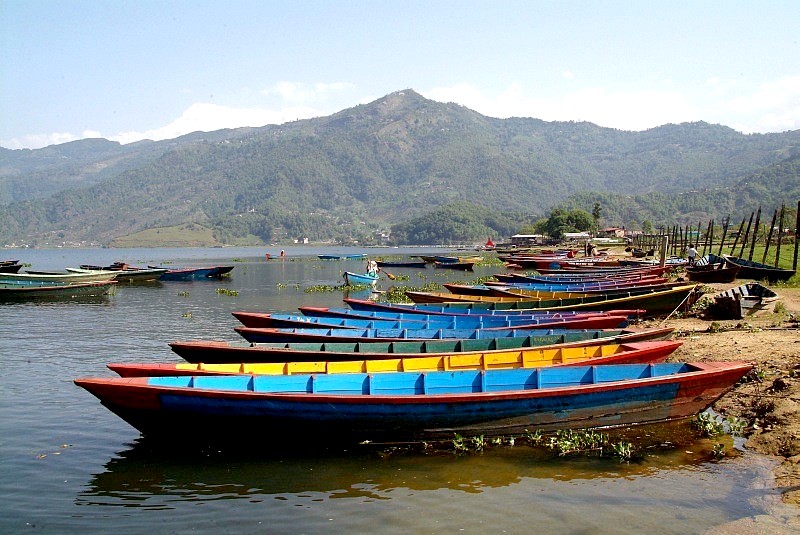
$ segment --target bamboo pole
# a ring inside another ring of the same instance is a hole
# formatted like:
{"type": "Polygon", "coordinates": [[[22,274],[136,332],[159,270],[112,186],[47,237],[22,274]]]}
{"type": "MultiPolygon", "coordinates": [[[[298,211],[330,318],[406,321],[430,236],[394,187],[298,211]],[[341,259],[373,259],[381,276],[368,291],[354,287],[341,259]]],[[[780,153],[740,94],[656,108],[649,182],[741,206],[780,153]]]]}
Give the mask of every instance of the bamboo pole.
{"type": "Polygon", "coordinates": [[[754,216],[754,212],[751,212],[751,216],[750,216],[746,232],[744,238],[742,242],[742,246],[740,252],[738,256],[740,258],[744,258],[744,251],[749,235],[754,216]]]}
{"type": "Polygon", "coordinates": [[[756,217],[755,225],[753,231],[752,239],[749,254],[748,260],[751,261],[754,253],[755,244],[757,240],[758,229],[760,222],[761,211],[761,207],[759,206],[756,217]]]}
{"type": "Polygon", "coordinates": [[[785,207],[785,202],[781,207],[778,228],[778,236],[777,240],[775,260],[774,267],[778,267],[780,259],[780,253],[782,238],[782,234],[784,221],[785,207]]]}
{"type": "Polygon", "coordinates": [[[776,208],[772,219],[766,241],[765,248],[762,258],[762,264],[766,264],[766,260],[768,252],[776,221],[778,212],[777,208],[776,208]]]}
{"type": "Polygon", "coordinates": [[[728,227],[730,223],[730,214],[727,218],[723,220],[723,233],[720,244],[718,250],[717,256],[721,256],[723,247],[727,234],[728,227]]]}

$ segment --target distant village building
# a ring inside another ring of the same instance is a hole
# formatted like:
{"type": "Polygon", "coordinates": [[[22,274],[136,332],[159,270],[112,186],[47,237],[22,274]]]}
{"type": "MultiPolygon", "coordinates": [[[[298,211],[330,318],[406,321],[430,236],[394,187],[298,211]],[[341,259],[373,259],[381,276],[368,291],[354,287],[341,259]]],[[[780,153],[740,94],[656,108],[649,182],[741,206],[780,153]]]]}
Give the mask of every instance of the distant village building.
{"type": "Polygon", "coordinates": [[[545,240],[545,236],[540,234],[518,234],[511,236],[511,244],[518,247],[522,247],[538,245],[542,244],[545,240]]]}
{"type": "Polygon", "coordinates": [[[626,234],[625,227],[609,227],[599,230],[598,231],[598,237],[613,238],[623,238],[626,234]]]}
{"type": "Polygon", "coordinates": [[[564,240],[568,241],[583,242],[587,242],[592,238],[588,232],[568,232],[564,234],[564,240]]]}

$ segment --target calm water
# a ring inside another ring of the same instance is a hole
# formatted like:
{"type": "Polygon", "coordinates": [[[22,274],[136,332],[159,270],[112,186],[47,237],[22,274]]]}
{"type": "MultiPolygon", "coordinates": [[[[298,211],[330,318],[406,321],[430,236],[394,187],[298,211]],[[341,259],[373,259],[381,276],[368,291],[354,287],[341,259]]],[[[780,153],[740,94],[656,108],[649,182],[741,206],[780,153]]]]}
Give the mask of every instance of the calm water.
{"type": "MultiPolygon", "coordinates": [[[[698,441],[667,450],[656,449],[642,462],[624,465],[612,460],[545,458],[527,447],[503,448],[464,456],[378,451],[299,454],[173,449],[146,440],[71,381],[77,376],[112,375],[104,366],[109,361],[178,361],[166,344],[177,339],[237,339],[233,310],[294,311],[300,305],[341,306],[342,292],[303,292],[311,285],[340,285],[343,270],[362,271],[361,261],[317,261],[314,248],[288,249],[286,261],[264,261],[265,252],[277,257],[280,249],[181,249],[6,251],[3,256],[32,264],[32,269],[58,269],[83,263],[104,264],[117,259],[139,265],[171,262],[174,266],[236,263],[227,280],[118,287],[113,295],[101,301],[0,305],[0,484],[0,533],[39,533],[105,532],[124,533],[367,533],[507,532],[512,533],[698,533],[727,522],[759,514],[792,515],[769,490],[772,461],[744,452],[722,462],[708,461],[710,444],[698,441]],[[218,287],[238,291],[237,297],[217,292],[218,287]]],[[[434,280],[467,280],[495,269],[491,267],[469,275],[428,269],[424,276],[434,280]]],[[[393,274],[410,274],[412,284],[423,284],[417,270],[392,269],[393,274]]],[[[413,251],[392,249],[368,252],[396,254],[413,251]]]]}

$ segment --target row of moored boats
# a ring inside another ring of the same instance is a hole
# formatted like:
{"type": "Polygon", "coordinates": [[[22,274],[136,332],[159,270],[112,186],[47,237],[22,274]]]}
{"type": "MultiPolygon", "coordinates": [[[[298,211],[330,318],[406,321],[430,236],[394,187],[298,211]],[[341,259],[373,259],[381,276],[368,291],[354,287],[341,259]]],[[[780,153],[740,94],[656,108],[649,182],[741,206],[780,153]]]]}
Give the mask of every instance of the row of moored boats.
{"type": "Polygon", "coordinates": [[[448,292],[406,292],[414,304],[394,304],[347,298],[342,308],[304,306],[291,313],[235,312],[242,342],[176,341],[169,345],[184,362],[110,363],[118,378],[82,378],[74,381],[144,434],[194,440],[233,440],[266,445],[411,441],[454,438],[454,434],[496,436],[568,428],[591,428],[651,423],[688,418],[707,408],[752,369],[750,363],[665,362],[682,343],[670,339],[672,328],[635,328],[631,323],[645,317],[663,317],[692,304],[699,294],[697,285],[667,282],[664,267],[644,263],[626,266],[587,266],[553,275],[497,275],[498,282],[479,285],[447,285],[448,292]]]}
{"type": "Polygon", "coordinates": [[[230,272],[234,266],[189,267],[185,268],[166,268],[157,266],[135,267],[119,262],[106,266],[82,265],[77,268],[67,268],[63,271],[42,271],[26,269],[18,260],[0,261],[0,298],[13,300],[20,299],[106,295],[119,282],[133,284],[160,281],[180,281],[199,280],[222,277],[230,272]]]}

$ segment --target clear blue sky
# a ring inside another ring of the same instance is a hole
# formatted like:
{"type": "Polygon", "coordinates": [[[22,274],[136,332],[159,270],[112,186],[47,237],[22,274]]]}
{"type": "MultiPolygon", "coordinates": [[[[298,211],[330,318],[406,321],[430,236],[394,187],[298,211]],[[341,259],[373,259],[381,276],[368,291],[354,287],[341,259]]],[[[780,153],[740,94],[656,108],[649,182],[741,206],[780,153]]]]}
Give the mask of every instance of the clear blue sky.
{"type": "Polygon", "coordinates": [[[800,1],[714,1],[440,0],[353,1],[337,0],[184,1],[180,0],[0,0],[0,147],[34,148],[90,136],[124,141],[171,138],[191,131],[266,124],[329,114],[409,87],[436,101],[453,101],[492,117],[524,116],[552,120],[590,121],[608,127],[637,131],[663,124],[699,120],[726,125],[744,132],[770,132],[800,129],[800,1]]]}

